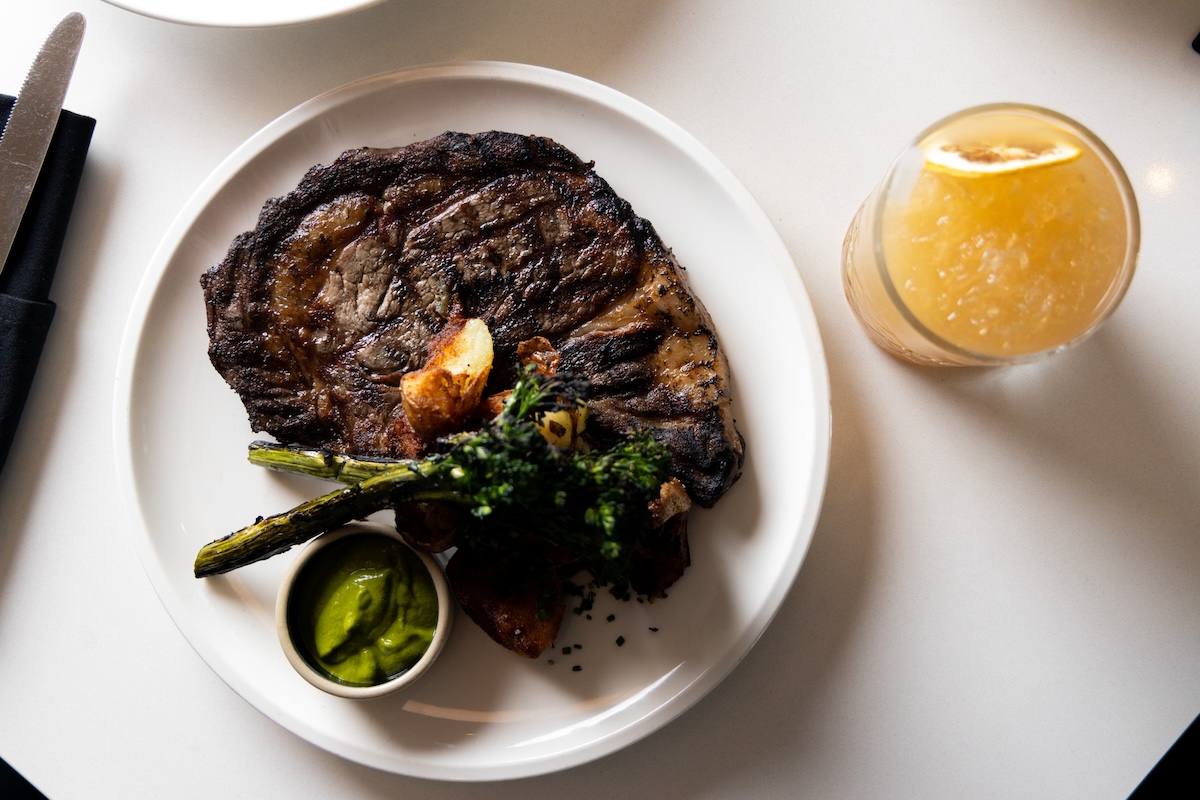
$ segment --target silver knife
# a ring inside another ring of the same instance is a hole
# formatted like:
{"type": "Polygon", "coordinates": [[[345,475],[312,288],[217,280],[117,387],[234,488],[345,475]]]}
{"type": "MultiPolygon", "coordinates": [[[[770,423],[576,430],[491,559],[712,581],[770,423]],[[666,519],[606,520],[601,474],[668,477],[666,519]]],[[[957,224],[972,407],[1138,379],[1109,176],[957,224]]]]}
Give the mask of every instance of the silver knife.
{"type": "Polygon", "coordinates": [[[6,260],[40,171],[58,120],[80,47],[85,27],[85,19],[79,12],[71,12],[55,27],[40,50],[22,86],[0,139],[0,270],[6,260]]]}

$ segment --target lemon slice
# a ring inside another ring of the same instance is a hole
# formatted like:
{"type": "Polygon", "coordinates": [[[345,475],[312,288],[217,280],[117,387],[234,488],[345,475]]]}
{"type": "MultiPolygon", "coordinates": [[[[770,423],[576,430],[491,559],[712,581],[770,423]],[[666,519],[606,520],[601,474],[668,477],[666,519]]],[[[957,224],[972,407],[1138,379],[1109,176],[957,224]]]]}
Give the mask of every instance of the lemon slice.
{"type": "Polygon", "coordinates": [[[927,169],[967,177],[1003,174],[1067,162],[1079,157],[1082,150],[1072,145],[1061,142],[1042,145],[974,145],[944,144],[928,147],[924,151],[927,169]]]}

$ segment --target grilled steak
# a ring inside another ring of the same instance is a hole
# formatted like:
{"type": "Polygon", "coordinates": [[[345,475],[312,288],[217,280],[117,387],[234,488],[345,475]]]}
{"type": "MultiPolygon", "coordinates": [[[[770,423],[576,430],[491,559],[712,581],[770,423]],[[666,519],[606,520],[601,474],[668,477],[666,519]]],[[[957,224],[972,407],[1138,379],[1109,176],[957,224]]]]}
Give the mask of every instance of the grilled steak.
{"type": "Polygon", "coordinates": [[[237,237],[224,260],[202,276],[212,363],[244,401],[252,427],[284,441],[365,455],[414,457],[425,447],[406,422],[400,402],[399,376],[424,364],[427,343],[455,317],[482,317],[494,336],[495,363],[489,385],[501,390],[512,383],[520,342],[543,335],[561,355],[561,366],[590,378],[589,433],[603,439],[644,426],[671,449],[677,475],[696,502],[709,506],[738,478],[744,445],[732,418],[728,368],[705,310],[689,290],[680,267],[647,221],[637,216],[588,165],[562,146],[545,138],[490,132],[473,135],[450,133],[397,149],[357,149],[312,169],[293,192],[267,202],[254,229],[237,237]]]}

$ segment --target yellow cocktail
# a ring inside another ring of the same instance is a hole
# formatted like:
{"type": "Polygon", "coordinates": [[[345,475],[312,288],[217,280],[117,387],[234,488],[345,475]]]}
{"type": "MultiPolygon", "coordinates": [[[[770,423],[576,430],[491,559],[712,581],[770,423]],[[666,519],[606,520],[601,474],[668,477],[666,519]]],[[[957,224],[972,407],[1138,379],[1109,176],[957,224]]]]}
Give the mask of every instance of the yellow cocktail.
{"type": "Polygon", "coordinates": [[[875,341],[895,355],[924,364],[978,365],[1020,362],[1061,349],[1088,335],[1119,303],[1133,274],[1139,234],[1136,200],[1119,163],[1096,137],[1073,121],[1046,110],[1023,106],[999,105],[970,109],[932,126],[906,149],[855,218],[844,244],[843,271],[848,301],[875,341]]]}

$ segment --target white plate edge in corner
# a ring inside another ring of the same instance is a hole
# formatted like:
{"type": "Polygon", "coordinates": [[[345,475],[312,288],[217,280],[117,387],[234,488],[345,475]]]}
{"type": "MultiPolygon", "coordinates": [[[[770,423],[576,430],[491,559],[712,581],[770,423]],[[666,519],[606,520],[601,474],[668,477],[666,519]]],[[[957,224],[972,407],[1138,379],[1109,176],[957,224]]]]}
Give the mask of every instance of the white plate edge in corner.
{"type": "Polygon", "coordinates": [[[153,19],[198,27],[253,28],[281,27],[318,21],[348,14],[382,3],[387,0],[266,0],[103,0],[112,6],[153,19]]]}

